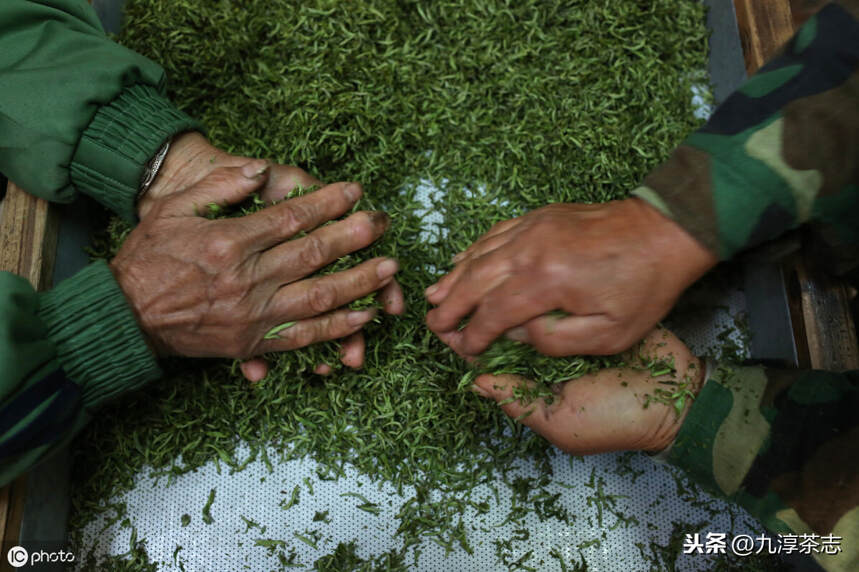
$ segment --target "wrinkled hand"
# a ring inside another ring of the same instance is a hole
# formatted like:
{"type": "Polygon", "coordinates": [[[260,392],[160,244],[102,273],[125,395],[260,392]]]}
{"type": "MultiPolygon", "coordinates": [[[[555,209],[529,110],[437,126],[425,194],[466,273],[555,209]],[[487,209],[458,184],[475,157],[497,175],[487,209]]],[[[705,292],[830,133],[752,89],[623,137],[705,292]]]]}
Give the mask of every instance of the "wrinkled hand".
{"type": "Polygon", "coordinates": [[[235,204],[270,184],[271,170],[265,161],[256,160],[239,167],[214,167],[202,179],[174,192],[157,196],[110,265],[153,348],[161,355],[214,356],[246,358],[266,352],[292,350],[316,342],[347,337],[355,333],[375,315],[373,311],[352,312],[339,307],[379,289],[392,311],[402,310],[402,296],[393,279],[398,264],[393,259],[377,258],[330,276],[306,277],[342,256],[371,244],[387,229],[388,219],[383,213],[359,212],[331,225],[319,226],[350,211],[362,193],[360,185],[339,182],[298,198],[290,199],[245,217],[214,220],[203,218],[208,204],[235,204]],[[294,322],[271,339],[265,339],[274,326],[294,322]],[[290,240],[302,231],[308,235],[290,240]]]}
{"type": "MultiPolygon", "coordinates": [[[[159,200],[190,188],[214,170],[223,167],[240,167],[254,159],[229,154],[210,144],[206,138],[197,132],[187,132],[174,138],[167,156],[152,187],[138,203],[138,214],[142,220],[159,200]]],[[[269,204],[281,201],[297,187],[309,188],[315,186],[321,187],[323,183],[300,168],[286,165],[271,164],[268,176],[258,193],[262,200],[269,204]]],[[[359,331],[341,340],[341,362],[348,367],[359,368],[363,365],[365,346],[363,333],[359,331]]],[[[399,286],[394,279],[384,290],[380,298],[387,313],[398,314],[404,310],[404,299],[399,286]]],[[[249,381],[259,381],[267,375],[268,365],[263,358],[253,358],[243,362],[240,369],[249,381]]],[[[333,370],[328,364],[318,364],[316,373],[326,374],[333,370]]]]}
{"type": "MultiPolygon", "coordinates": [[[[517,418],[529,412],[521,421],[562,450],[575,454],[589,454],[625,450],[661,451],[673,442],[692,403],[692,396],[697,395],[704,380],[704,365],[669,331],[660,328],[652,331],[628,356],[627,367],[605,369],[556,386],[557,391],[553,404],[547,405],[541,398],[528,405],[515,401],[501,405],[507,415],[517,418]],[[672,357],[676,372],[653,377],[645,365],[653,360],[671,361],[672,357]]],[[[516,385],[531,383],[521,377],[512,375],[478,377],[473,388],[480,395],[503,402],[511,397],[516,385]]]]}
{"type": "Polygon", "coordinates": [[[427,326],[460,355],[477,355],[504,332],[512,339],[532,344],[541,353],[556,356],[580,354],[611,354],[623,351],[640,339],[668,313],[681,293],[718,261],[715,257],[680,227],[638,198],[599,204],[552,204],[517,218],[501,222],[454,259],[455,269],[425,291],[428,301],[438,306],[427,314],[427,326]],[[563,310],[569,317],[544,316],[554,310],[563,310]],[[471,316],[465,329],[458,330],[461,320],[471,316]]]}
{"type": "MultiPolygon", "coordinates": [[[[255,159],[251,157],[236,156],[225,152],[212,145],[204,136],[196,132],[186,132],[174,138],[164,162],[152,186],[137,204],[139,218],[144,219],[159,200],[193,186],[216,169],[223,167],[240,167],[255,159]]],[[[298,167],[272,164],[269,175],[259,190],[260,198],[270,203],[282,200],[293,190],[299,186],[306,188],[323,185],[320,181],[298,167]]]]}

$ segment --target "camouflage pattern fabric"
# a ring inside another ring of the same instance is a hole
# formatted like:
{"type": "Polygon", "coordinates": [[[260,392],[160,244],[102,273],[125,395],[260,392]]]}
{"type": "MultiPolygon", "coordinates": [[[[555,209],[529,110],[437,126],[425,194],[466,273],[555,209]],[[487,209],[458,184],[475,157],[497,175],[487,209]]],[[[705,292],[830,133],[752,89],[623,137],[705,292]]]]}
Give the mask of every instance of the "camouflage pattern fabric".
{"type": "Polygon", "coordinates": [[[840,537],[840,550],[834,554],[817,553],[815,557],[825,569],[833,571],[859,571],[859,406],[859,371],[840,373],[720,365],[709,375],[666,458],[711,491],[743,506],[772,532],[840,537]]]}
{"type": "MultiPolygon", "coordinates": [[[[843,0],[831,3],[807,22],[776,58],[770,62],[721,105],[703,128],[689,136],[664,164],[651,173],[633,193],[673,219],[723,260],[805,224],[829,244],[845,248],[857,259],[859,247],[859,0],[843,0]]],[[[859,571],[859,372],[785,371],[764,368],[721,365],[710,374],[666,458],[715,493],[741,504],[773,533],[841,536],[840,553],[814,555],[827,571],[859,571]]]]}
{"type": "Polygon", "coordinates": [[[652,172],[633,194],[653,205],[678,223],[723,260],[741,251],[762,243],[809,222],[823,234],[843,244],[859,246],[859,168],[856,161],[859,148],[859,0],[844,0],[827,6],[804,25],[780,55],[766,65],[718,108],[706,125],[688,137],[667,162],[652,172]]]}

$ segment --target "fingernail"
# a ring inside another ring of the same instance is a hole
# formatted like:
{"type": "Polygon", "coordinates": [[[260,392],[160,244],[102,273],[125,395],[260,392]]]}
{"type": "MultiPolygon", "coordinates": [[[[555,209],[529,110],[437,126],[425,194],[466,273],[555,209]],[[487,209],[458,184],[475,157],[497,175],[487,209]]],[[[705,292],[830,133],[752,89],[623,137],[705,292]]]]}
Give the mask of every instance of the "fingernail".
{"type": "Polygon", "coordinates": [[[390,218],[388,214],[382,211],[369,211],[368,215],[371,221],[375,226],[387,228],[390,222],[390,218]]]}
{"type": "Polygon", "coordinates": [[[351,326],[358,326],[363,324],[367,322],[373,318],[375,314],[375,311],[369,310],[363,311],[352,311],[347,314],[347,323],[351,326]]]}
{"type": "Polygon", "coordinates": [[[434,284],[430,286],[425,290],[425,296],[427,297],[431,296],[439,290],[439,288],[438,284],[434,284]]]}
{"type": "Polygon", "coordinates": [[[461,261],[464,257],[465,255],[465,251],[464,251],[457,254],[452,258],[452,262],[456,264],[457,263],[461,261]]]}
{"type": "Polygon", "coordinates": [[[505,335],[508,339],[519,342],[526,343],[530,340],[527,332],[524,328],[520,327],[516,327],[507,331],[505,335]]]}
{"type": "Polygon", "coordinates": [[[483,388],[476,384],[472,384],[470,389],[479,395],[484,398],[489,398],[490,394],[483,389],[483,388]]]}
{"type": "Polygon", "coordinates": [[[346,198],[351,202],[355,202],[360,197],[361,193],[361,188],[359,184],[353,183],[349,183],[343,188],[343,192],[346,198]]]}
{"type": "Polygon", "coordinates": [[[255,179],[265,173],[269,168],[268,162],[264,160],[255,160],[243,166],[241,171],[244,177],[251,179],[255,179]]]}
{"type": "Polygon", "coordinates": [[[398,268],[398,264],[395,260],[391,259],[387,259],[377,265],[377,275],[380,280],[383,280],[392,276],[397,272],[398,268]]]}

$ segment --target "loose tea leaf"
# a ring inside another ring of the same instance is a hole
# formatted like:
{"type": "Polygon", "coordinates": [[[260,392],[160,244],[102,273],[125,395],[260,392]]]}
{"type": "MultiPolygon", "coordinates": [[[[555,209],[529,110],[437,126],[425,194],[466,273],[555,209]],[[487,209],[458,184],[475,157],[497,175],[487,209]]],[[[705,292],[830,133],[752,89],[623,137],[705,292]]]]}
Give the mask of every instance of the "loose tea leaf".
{"type": "Polygon", "coordinates": [[[211,515],[211,508],[215,499],[216,491],[213,487],[210,491],[207,501],[202,510],[202,519],[204,523],[208,524],[212,524],[214,520],[211,515]]]}
{"type": "MultiPolygon", "coordinates": [[[[237,472],[257,460],[267,465],[308,456],[320,463],[319,480],[338,479],[347,464],[370,478],[387,480],[400,490],[408,484],[417,492],[398,509],[398,533],[406,548],[374,557],[358,558],[354,543],[342,544],[312,565],[316,570],[402,569],[406,553],[428,540],[452,549],[470,550],[462,514],[484,514],[493,500],[472,496],[478,484],[515,486],[507,473],[522,459],[548,476],[551,449],[544,440],[506,417],[497,407],[466,390],[476,372],[515,373],[537,380],[540,388],[613,364],[608,358],[575,357],[559,360],[536,355],[531,349],[502,339],[482,356],[478,371],[462,361],[423,326],[428,306],[421,292],[451,268],[450,260],[496,223],[554,201],[596,202],[622,198],[699,122],[692,113],[691,88],[705,80],[707,36],[702,5],[696,0],[613,0],[601,2],[431,0],[211,2],[128,0],[120,42],[164,65],[173,101],[206,123],[211,142],[231,152],[300,166],[323,181],[360,181],[366,193],[359,208],[386,211],[392,220],[386,236],[371,247],[344,257],[323,272],[338,271],[374,256],[397,257],[408,310],[402,317],[380,316],[366,327],[367,355],[361,371],[340,366],[337,342],[270,356],[270,374],[261,383],[247,384],[235,363],[225,360],[165,361],[166,378],[104,408],[76,442],[71,537],[78,540],[84,525],[112,507],[109,500],[132,487],[140,470],[169,481],[211,461],[237,472]],[[311,373],[322,362],[336,369],[328,379],[311,373]],[[251,447],[248,456],[240,456],[240,443],[251,447]]],[[[570,519],[543,484],[535,483],[533,492],[517,498],[508,518],[518,522],[527,511],[566,523],[570,519]]],[[[114,219],[93,246],[94,255],[110,258],[130,230],[114,219]]],[[[284,566],[298,565],[284,554],[285,540],[260,538],[256,543],[277,552],[284,566]]],[[[524,570],[535,567],[536,555],[506,556],[503,561],[524,570]]],[[[205,216],[242,216],[216,205],[205,216]]],[[[355,306],[379,305],[372,295],[355,306]]],[[[288,323],[275,326],[267,335],[276,336],[288,323]]],[[[362,510],[379,509],[365,499],[362,510]]],[[[215,499],[212,489],[203,520],[215,499]]],[[[262,208],[252,200],[244,209],[262,208]]]]}

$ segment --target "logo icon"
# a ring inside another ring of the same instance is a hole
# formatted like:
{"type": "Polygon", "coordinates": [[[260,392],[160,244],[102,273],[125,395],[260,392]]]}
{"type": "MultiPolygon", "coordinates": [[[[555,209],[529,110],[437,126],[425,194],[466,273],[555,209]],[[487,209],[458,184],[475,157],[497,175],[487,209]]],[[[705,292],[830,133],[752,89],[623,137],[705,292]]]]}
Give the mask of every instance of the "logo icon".
{"type": "Polygon", "coordinates": [[[15,546],[10,548],[7,554],[7,560],[12,567],[18,568],[27,565],[29,560],[29,555],[27,550],[20,546],[15,546]]]}

